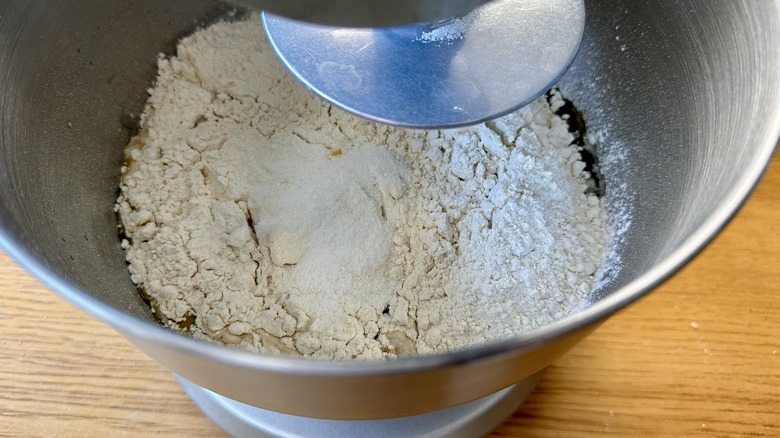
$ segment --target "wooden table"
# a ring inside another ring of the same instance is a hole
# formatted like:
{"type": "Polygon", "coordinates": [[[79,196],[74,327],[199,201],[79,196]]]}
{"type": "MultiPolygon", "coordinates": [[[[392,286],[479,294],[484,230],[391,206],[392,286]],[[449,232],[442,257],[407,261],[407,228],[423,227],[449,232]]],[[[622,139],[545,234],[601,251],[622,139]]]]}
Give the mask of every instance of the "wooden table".
{"type": "MultiPolygon", "coordinates": [[[[619,436],[780,435],[780,158],[776,158],[768,175],[740,215],[706,251],[677,276],[642,301],[615,316],[587,340],[553,364],[535,392],[516,413],[494,432],[494,436],[599,436],[609,433],[619,436]]],[[[5,255],[0,256],[0,435],[41,436],[174,436],[211,437],[223,434],[188,400],[167,371],[138,351],[109,327],[78,310],[35,281],[5,255]]]]}

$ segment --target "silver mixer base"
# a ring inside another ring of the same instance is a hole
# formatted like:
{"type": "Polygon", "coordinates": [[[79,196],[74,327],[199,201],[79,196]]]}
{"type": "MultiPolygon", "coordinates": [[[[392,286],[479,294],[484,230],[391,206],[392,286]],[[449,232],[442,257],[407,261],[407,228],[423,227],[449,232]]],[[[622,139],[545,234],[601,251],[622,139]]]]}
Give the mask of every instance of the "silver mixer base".
{"type": "Polygon", "coordinates": [[[445,410],[409,417],[384,420],[350,421],[316,419],[282,414],[254,407],[229,399],[190,382],[179,376],[175,377],[188,395],[209,418],[231,435],[237,437],[347,437],[351,436],[372,437],[472,437],[485,435],[500,424],[517,409],[533,389],[544,372],[543,371],[515,385],[481,399],[445,410]]]}

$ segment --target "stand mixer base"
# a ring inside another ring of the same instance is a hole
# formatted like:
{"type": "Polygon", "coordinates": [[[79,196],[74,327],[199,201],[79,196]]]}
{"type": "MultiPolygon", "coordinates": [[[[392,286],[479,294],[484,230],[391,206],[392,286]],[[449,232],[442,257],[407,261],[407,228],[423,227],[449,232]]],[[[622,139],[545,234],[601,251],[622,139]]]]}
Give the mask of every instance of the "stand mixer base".
{"type": "Polygon", "coordinates": [[[485,435],[500,424],[517,409],[533,389],[544,372],[540,372],[512,386],[481,399],[448,409],[410,417],[381,420],[351,421],[317,419],[283,414],[258,408],[226,398],[177,376],[177,380],[187,394],[208,417],[224,430],[235,437],[304,437],[315,436],[325,438],[355,436],[388,437],[471,437],[485,435]]]}

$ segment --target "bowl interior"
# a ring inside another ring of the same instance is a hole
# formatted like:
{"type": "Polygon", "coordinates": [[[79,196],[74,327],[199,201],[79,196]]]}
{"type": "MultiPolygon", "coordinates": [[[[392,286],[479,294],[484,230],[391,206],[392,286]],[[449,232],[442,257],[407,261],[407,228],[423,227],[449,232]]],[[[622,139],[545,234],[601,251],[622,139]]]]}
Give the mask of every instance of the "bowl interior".
{"type": "MultiPolygon", "coordinates": [[[[560,86],[585,116],[590,132],[598,136],[607,199],[616,234],[607,271],[592,295],[593,304],[620,291],[627,302],[644,292],[625,288],[633,281],[655,269],[704,229],[704,234],[688,249],[691,254],[718,230],[749,191],[770,158],[777,139],[780,62],[780,13],[777,1],[738,2],[705,0],[689,1],[653,0],[641,2],[588,0],[586,37],[579,55],[560,86]]],[[[125,147],[154,78],[158,53],[172,54],[176,41],[199,25],[226,15],[230,7],[207,0],[134,0],[62,2],[38,0],[2,3],[0,11],[0,243],[20,258],[36,261],[39,267],[63,282],[59,292],[94,312],[94,302],[132,317],[118,324],[157,324],[129,278],[117,235],[117,224],[113,209],[125,147]]],[[[655,272],[656,280],[668,275],[673,266],[655,272]]]]}

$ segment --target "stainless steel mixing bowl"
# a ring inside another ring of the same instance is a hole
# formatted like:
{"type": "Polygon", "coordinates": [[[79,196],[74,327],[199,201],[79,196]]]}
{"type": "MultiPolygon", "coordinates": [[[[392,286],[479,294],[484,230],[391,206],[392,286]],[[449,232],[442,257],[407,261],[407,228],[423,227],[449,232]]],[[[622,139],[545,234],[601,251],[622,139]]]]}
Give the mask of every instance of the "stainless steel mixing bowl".
{"type": "Polygon", "coordinates": [[[589,334],[610,315],[644,295],[680,268],[717,234],[747,197],[772,157],[780,127],[780,0],[589,0],[586,37],[576,62],[561,84],[585,116],[592,132],[600,132],[607,198],[615,213],[631,213],[614,249],[621,263],[613,265],[612,278],[592,293],[593,303],[574,315],[541,330],[506,341],[450,354],[376,362],[346,363],[257,356],[199,342],[159,327],[129,278],[119,243],[113,209],[123,152],[156,71],[157,53],[172,53],[177,39],[202,24],[226,14],[228,6],[206,0],[70,0],[0,1],[0,245],[43,282],[76,305],[113,326],[140,349],[186,379],[228,397],[262,408],[311,417],[357,419],[405,416],[445,408],[488,395],[537,373],[589,334]]]}

